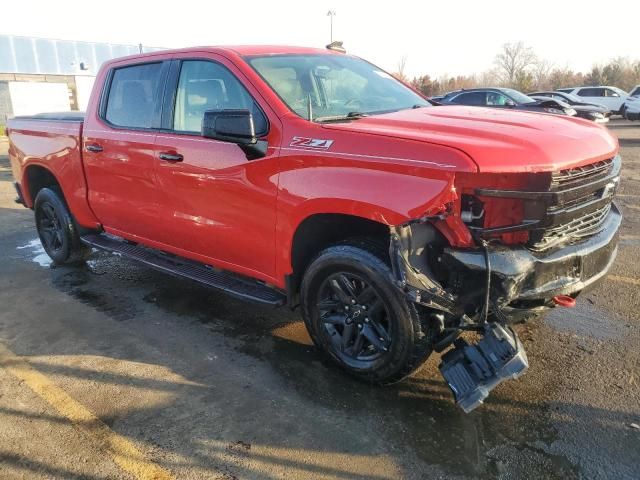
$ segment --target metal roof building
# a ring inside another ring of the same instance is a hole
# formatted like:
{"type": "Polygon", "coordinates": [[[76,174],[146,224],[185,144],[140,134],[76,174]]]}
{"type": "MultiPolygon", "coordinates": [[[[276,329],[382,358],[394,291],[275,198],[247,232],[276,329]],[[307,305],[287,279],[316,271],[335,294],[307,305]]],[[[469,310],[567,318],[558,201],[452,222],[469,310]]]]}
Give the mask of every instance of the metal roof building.
{"type": "Polygon", "coordinates": [[[161,49],[156,47],[143,47],[139,45],[130,45],[50,39],[44,38],[0,35],[0,125],[5,124],[7,118],[13,115],[28,114],[53,108],[75,110],[84,110],[94,78],[103,62],[113,58],[161,49]]]}

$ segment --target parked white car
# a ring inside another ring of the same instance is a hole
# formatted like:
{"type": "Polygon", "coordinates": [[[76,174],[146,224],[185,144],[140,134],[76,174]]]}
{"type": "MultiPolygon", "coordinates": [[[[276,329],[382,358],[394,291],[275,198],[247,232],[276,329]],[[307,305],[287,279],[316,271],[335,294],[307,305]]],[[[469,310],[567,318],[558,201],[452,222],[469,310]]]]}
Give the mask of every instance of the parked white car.
{"type": "Polygon", "coordinates": [[[595,86],[593,87],[584,87],[564,88],[558,89],[558,91],[572,94],[578,96],[586,102],[599,104],[609,108],[612,112],[622,114],[623,110],[622,108],[629,94],[623,90],[612,86],[595,86]]]}

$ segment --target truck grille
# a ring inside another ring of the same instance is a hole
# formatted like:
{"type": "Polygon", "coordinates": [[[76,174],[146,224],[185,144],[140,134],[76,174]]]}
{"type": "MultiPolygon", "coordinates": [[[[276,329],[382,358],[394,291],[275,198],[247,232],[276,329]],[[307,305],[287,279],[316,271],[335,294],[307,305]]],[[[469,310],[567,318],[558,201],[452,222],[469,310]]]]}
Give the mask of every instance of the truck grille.
{"type": "Polygon", "coordinates": [[[567,169],[552,173],[551,187],[554,188],[583,180],[588,180],[606,173],[610,170],[613,163],[613,159],[609,159],[595,163],[571,169],[567,169]]]}
{"type": "Polygon", "coordinates": [[[545,251],[557,246],[578,242],[587,237],[597,234],[603,227],[610,212],[614,194],[618,184],[621,167],[621,157],[616,157],[584,166],[546,174],[545,187],[538,185],[538,191],[511,191],[487,189],[476,189],[476,195],[488,197],[517,198],[523,200],[524,218],[521,224],[489,228],[469,227],[482,237],[492,236],[503,233],[525,230],[529,231],[528,248],[535,251],[545,251]]]}
{"type": "Polygon", "coordinates": [[[611,203],[595,211],[574,219],[567,223],[545,230],[540,241],[530,245],[531,250],[540,251],[549,249],[561,243],[565,243],[582,239],[596,234],[601,230],[608,214],[611,208],[611,203]]]}
{"type": "Polygon", "coordinates": [[[562,220],[546,228],[533,231],[530,237],[529,247],[533,250],[540,251],[549,249],[560,244],[574,243],[597,233],[602,229],[610,210],[617,183],[621,160],[618,157],[575,168],[551,173],[550,192],[558,194],[552,197],[557,201],[547,204],[546,215],[552,217],[560,217],[562,220]]]}

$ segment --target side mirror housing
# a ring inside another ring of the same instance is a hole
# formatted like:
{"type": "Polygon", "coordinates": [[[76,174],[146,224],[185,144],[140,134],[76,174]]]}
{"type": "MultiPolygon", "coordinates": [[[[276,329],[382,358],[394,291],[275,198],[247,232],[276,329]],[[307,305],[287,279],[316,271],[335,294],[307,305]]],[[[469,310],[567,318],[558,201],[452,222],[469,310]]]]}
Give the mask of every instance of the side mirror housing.
{"type": "Polygon", "coordinates": [[[510,107],[514,107],[516,106],[515,102],[509,99],[505,101],[505,106],[510,107]]]}
{"type": "Polygon", "coordinates": [[[204,112],[202,127],[202,136],[208,138],[234,143],[241,145],[251,145],[257,142],[253,117],[249,110],[237,109],[225,109],[223,110],[208,110],[204,112]]]}
{"type": "Polygon", "coordinates": [[[249,160],[264,157],[267,152],[267,142],[263,140],[258,140],[255,133],[255,126],[252,114],[249,110],[243,109],[224,109],[220,110],[208,110],[204,112],[201,134],[203,137],[237,144],[245,153],[249,160]]]}

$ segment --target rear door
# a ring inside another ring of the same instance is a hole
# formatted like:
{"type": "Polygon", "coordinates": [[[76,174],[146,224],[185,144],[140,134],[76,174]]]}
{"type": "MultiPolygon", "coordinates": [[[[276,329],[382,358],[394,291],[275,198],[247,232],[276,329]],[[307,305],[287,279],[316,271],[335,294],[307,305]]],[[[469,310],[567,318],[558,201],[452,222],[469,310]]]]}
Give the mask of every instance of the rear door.
{"type": "Polygon", "coordinates": [[[618,92],[610,88],[604,88],[605,101],[607,102],[606,106],[607,106],[614,112],[618,112],[621,108],[625,100],[626,100],[626,96],[622,95],[618,92]]]}
{"type": "Polygon", "coordinates": [[[604,106],[612,110],[617,111],[620,106],[616,106],[616,102],[611,100],[613,99],[605,97],[605,89],[600,87],[585,87],[577,90],[576,95],[588,103],[592,103],[604,106]]]}
{"type": "Polygon", "coordinates": [[[163,225],[161,241],[175,248],[177,253],[225,268],[265,279],[274,277],[276,204],[280,134],[279,121],[265,103],[258,104],[259,95],[230,61],[216,54],[202,53],[203,57],[177,56],[171,66],[163,115],[163,132],[158,134],[155,148],[157,179],[160,205],[159,218],[163,225]],[[252,111],[258,137],[268,140],[267,156],[250,161],[238,145],[205,138],[201,136],[203,113],[211,109],[248,109],[252,111]]]}
{"type": "Polygon", "coordinates": [[[107,231],[121,236],[138,239],[153,239],[160,226],[158,222],[158,205],[154,164],[154,145],[157,129],[160,125],[162,98],[169,66],[169,61],[149,61],[144,63],[115,65],[106,75],[102,94],[99,103],[85,122],[84,134],[83,155],[88,187],[90,206],[107,231]]]}

